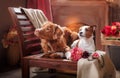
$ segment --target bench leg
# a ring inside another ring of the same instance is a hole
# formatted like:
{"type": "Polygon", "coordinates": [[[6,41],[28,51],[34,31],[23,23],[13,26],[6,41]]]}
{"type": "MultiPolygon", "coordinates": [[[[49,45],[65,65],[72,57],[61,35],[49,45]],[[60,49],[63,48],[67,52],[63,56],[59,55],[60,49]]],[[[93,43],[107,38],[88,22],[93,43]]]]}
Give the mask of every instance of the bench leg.
{"type": "Polygon", "coordinates": [[[56,73],[56,69],[48,69],[48,72],[51,73],[56,73]]]}
{"type": "Polygon", "coordinates": [[[29,60],[24,58],[22,60],[22,78],[30,78],[30,71],[29,60]]]}

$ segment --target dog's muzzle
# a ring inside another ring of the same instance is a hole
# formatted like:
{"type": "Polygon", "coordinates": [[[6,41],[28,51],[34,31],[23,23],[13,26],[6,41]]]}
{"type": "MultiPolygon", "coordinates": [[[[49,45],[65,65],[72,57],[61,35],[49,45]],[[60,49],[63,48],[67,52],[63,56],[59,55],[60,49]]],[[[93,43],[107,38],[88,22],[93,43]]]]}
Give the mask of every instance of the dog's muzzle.
{"type": "Polygon", "coordinates": [[[84,37],[85,37],[83,34],[83,32],[79,32],[79,36],[84,37]]]}

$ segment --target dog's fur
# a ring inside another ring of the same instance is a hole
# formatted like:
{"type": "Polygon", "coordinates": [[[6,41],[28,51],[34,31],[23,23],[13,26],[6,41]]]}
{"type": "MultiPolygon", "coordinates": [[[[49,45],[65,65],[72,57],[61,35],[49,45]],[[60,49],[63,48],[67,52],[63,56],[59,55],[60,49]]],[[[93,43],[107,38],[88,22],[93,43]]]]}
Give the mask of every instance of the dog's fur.
{"type": "MultiPolygon", "coordinates": [[[[35,30],[35,35],[41,39],[41,44],[43,51],[43,52],[47,53],[50,52],[68,52],[66,51],[70,50],[70,46],[72,42],[78,38],[78,37],[77,33],[72,31],[69,29],[65,27],[62,27],[58,25],[51,22],[47,22],[40,28],[35,30]]],[[[51,56],[52,58],[56,57],[56,53],[54,57],[54,54],[51,55],[51,53],[50,54],[50,58],[51,56]]]]}
{"type": "MultiPolygon", "coordinates": [[[[89,53],[95,52],[95,45],[93,37],[93,33],[95,29],[95,26],[84,26],[80,27],[78,35],[79,37],[79,39],[74,41],[72,45],[71,46],[72,49],[74,47],[77,46],[83,50],[83,51],[87,51],[89,53]]],[[[66,52],[66,56],[69,60],[71,55],[71,54],[69,51],[67,54],[66,52]]]]}

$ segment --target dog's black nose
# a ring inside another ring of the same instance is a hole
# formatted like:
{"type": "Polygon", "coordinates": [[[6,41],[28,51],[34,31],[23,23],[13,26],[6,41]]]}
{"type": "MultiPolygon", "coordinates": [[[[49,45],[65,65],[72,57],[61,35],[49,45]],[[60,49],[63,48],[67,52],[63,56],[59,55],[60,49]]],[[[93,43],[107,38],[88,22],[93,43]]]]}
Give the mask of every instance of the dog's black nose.
{"type": "Polygon", "coordinates": [[[83,32],[79,32],[79,35],[82,35],[83,32]]]}

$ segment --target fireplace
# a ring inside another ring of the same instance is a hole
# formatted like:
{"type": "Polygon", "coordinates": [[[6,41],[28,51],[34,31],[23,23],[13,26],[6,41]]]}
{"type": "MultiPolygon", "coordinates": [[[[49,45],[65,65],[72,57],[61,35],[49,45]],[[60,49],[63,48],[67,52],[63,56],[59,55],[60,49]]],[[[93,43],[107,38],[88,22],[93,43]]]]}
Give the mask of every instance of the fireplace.
{"type": "Polygon", "coordinates": [[[98,26],[96,28],[96,47],[97,49],[101,49],[105,48],[101,45],[100,35],[100,31],[102,28],[104,26],[108,24],[108,6],[106,2],[104,1],[87,1],[71,0],[51,0],[52,2],[52,6],[53,18],[53,22],[54,22],[62,26],[64,26],[74,23],[80,22],[85,23],[89,25],[94,25],[98,26]]]}

